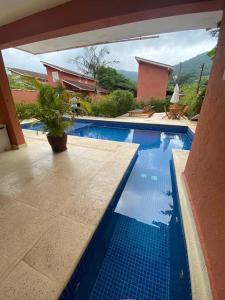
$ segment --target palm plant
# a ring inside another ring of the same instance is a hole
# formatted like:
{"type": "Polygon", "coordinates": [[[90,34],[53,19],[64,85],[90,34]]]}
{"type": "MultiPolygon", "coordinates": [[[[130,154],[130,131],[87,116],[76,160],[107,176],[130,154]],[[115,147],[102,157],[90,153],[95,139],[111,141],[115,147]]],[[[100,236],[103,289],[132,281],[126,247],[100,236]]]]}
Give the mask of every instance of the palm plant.
{"type": "Polygon", "coordinates": [[[71,105],[69,102],[69,94],[60,84],[56,89],[48,85],[41,84],[39,90],[39,96],[38,103],[35,108],[33,117],[39,121],[43,124],[43,131],[48,133],[48,136],[55,137],[61,137],[65,134],[65,130],[73,124],[74,116],[71,109],[71,105]]]}
{"type": "Polygon", "coordinates": [[[66,150],[66,146],[67,138],[65,131],[74,123],[74,115],[71,108],[70,99],[72,96],[70,92],[66,91],[62,85],[58,85],[58,87],[54,88],[50,85],[44,84],[32,79],[33,83],[39,91],[39,96],[37,104],[29,105],[26,110],[21,104],[17,110],[17,112],[19,119],[34,119],[41,122],[43,126],[43,131],[47,133],[48,140],[51,145],[54,152],[60,152],[66,150]]]}

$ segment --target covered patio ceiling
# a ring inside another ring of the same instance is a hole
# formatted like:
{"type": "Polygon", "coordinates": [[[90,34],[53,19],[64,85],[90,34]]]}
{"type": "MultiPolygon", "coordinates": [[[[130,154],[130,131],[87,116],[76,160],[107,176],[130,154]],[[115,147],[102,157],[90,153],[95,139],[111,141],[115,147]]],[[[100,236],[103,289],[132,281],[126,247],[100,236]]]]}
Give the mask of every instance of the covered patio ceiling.
{"type": "Polygon", "coordinates": [[[224,4],[224,0],[160,0],[156,1],[152,0],[142,0],[138,4],[136,0],[115,0],[111,2],[99,0],[31,0],[27,6],[27,1],[8,0],[7,3],[0,3],[0,10],[6,12],[0,15],[0,49],[15,47],[36,54],[44,53],[54,51],[119,41],[125,39],[147,36],[157,34],[192,29],[211,28],[216,26],[219,21],[221,21],[224,4]]]}
{"type": "Polygon", "coordinates": [[[186,30],[208,28],[216,28],[218,23],[222,18],[222,11],[213,11],[211,12],[206,12],[182,15],[147,20],[109,27],[65,36],[41,41],[19,46],[16,48],[35,54],[39,54],[49,52],[82,47],[99,44],[102,44],[119,41],[126,39],[147,36],[156,34],[172,32],[186,30]]]}
{"type": "Polygon", "coordinates": [[[2,26],[18,20],[31,15],[42,11],[59,5],[68,2],[72,0],[28,0],[30,1],[24,0],[8,0],[6,1],[0,1],[0,11],[5,13],[1,13],[0,18],[0,26],[2,26]]]}

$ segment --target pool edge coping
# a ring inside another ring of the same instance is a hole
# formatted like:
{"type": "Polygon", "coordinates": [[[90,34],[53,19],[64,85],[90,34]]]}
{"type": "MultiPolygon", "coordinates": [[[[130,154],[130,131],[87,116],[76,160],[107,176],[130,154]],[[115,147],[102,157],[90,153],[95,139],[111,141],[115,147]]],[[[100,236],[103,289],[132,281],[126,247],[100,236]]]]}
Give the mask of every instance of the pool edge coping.
{"type": "Polygon", "coordinates": [[[190,272],[191,283],[192,291],[192,300],[213,300],[212,293],[208,272],[199,237],[191,206],[190,201],[183,177],[183,173],[186,162],[190,151],[186,150],[182,150],[172,149],[172,158],[173,162],[179,199],[180,210],[181,212],[183,225],[186,244],[187,249],[188,261],[190,272]]]}

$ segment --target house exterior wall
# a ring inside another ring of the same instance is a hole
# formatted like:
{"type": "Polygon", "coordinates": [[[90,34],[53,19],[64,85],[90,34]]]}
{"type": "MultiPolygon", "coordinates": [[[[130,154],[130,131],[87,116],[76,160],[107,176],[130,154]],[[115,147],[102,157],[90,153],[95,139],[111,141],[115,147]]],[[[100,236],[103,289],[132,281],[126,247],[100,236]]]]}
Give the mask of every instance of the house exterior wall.
{"type": "Polygon", "coordinates": [[[225,283],[224,279],[225,263],[225,130],[225,80],[223,80],[225,68],[225,16],[223,18],[216,57],[214,59],[212,70],[206,95],[198,124],[192,149],[190,153],[184,173],[199,233],[208,270],[213,293],[213,299],[225,300],[225,283]]]}
{"type": "Polygon", "coordinates": [[[38,99],[39,92],[35,90],[27,90],[13,89],[11,90],[14,102],[15,103],[36,103],[38,99]]]}
{"type": "Polygon", "coordinates": [[[137,100],[146,102],[147,101],[152,97],[159,99],[165,99],[166,95],[166,92],[168,83],[169,71],[165,68],[157,66],[147,63],[143,62],[139,62],[138,77],[137,96],[137,100]]]}
{"type": "Polygon", "coordinates": [[[47,66],[46,67],[47,71],[47,75],[49,84],[55,87],[56,85],[57,87],[57,82],[54,82],[52,76],[52,72],[58,72],[59,76],[59,81],[62,82],[64,80],[69,80],[81,82],[90,84],[94,84],[94,80],[87,79],[82,77],[70,74],[64,73],[66,72],[59,71],[54,68],[47,66]]]}

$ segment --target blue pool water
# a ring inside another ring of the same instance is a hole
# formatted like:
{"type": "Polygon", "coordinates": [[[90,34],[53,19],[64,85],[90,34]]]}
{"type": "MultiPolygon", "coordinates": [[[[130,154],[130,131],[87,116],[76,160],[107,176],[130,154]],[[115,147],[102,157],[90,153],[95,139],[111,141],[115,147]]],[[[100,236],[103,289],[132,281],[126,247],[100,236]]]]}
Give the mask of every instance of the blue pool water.
{"type": "MultiPolygon", "coordinates": [[[[174,174],[172,160],[172,149],[190,149],[193,137],[186,127],[138,125],[131,124],[90,121],[77,121],[77,124],[67,133],[77,136],[140,144],[137,156],[127,173],[94,236],[83,256],[70,281],[59,299],[100,300],[134,299],[138,300],[157,299],[192,299],[191,290],[185,243],[174,174]]],[[[40,129],[40,125],[34,125],[33,129],[40,129]]],[[[24,124],[22,128],[28,128],[28,124],[24,124]]]]}

